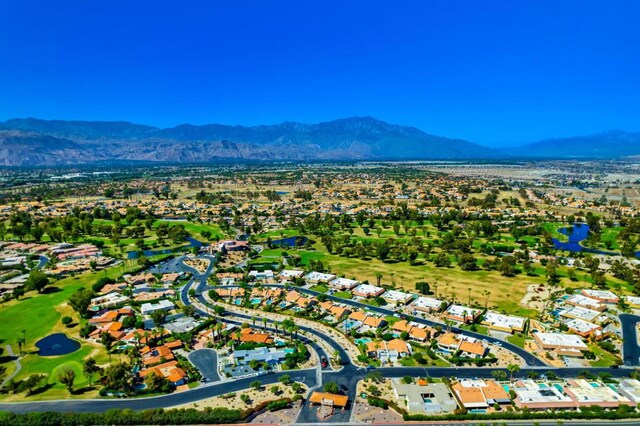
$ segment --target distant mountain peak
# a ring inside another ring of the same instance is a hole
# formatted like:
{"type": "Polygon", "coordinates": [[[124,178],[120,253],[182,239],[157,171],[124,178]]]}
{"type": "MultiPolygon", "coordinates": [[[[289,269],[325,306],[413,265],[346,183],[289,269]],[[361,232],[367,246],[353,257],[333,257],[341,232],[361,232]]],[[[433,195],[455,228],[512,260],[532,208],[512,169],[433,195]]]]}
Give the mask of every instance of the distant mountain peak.
{"type": "MultiPolygon", "coordinates": [[[[74,142],[76,155],[68,157],[81,162],[116,160],[180,161],[204,162],[222,158],[269,160],[338,160],[404,159],[488,158],[502,153],[467,141],[430,135],[416,128],[391,124],[370,116],[344,118],[315,124],[288,122],[273,125],[248,126],[215,124],[195,125],[187,123],[168,128],[160,128],[125,122],[42,120],[32,118],[7,120],[2,126],[7,129],[41,136],[53,148],[56,139],[74,142]]],[[[0,151],[0,164],[9,165],[18,158],[14,155],[3,157],[0,151]]],[[[56,161],[55,156],[43,156],[42,161],[56,161]]],[[[40,149],[47,152],[47,144],[41,144],[40,149]]]]}

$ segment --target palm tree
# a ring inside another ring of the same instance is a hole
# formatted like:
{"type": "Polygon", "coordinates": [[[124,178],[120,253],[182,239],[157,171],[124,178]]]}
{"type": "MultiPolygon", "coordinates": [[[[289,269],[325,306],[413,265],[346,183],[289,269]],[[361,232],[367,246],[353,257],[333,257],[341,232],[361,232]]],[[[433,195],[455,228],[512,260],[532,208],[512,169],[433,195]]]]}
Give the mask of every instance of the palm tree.
{"type": "Polygon", "coordinates": [[[483,294],[485,297],[485,309],[489,308],[488,307],[488,304],[489,298],[491,294],[491,292],[487,290],[484,290],[483,294]]]}
{"type": "Polygon", "coordinates": [[[383,276],[384,275],[380,272],[376,272],[375,276],[377,281],[377,285],[380,286],[381,280],[383,276]]]}
{"type": "Polygon", "coordinates": [[[263,327],[266,332],[267,326],[267,319],[263,317],[262,319],[263,321],[263,327]]]}
{"type": "Polygon", "coordinates": [[[520,366],[516,364],[508,364],[507,367],[508,372],[509,371],[510,375],[510,379],[513,383],[513,375],[520,371],[520,366]]]}

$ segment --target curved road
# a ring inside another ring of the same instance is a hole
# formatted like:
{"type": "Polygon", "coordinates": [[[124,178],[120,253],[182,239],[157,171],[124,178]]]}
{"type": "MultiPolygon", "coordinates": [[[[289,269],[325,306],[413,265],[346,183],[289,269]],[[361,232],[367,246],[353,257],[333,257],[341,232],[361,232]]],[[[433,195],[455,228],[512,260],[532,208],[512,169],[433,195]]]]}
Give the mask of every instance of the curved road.
{"type": "MultiPolygon", "coordinates": [[[[457,327],[451,327],[452,331],[478,339],[497,344],[521,357],[528,366],[546,367],[545,363],[537,357],[522,348],[511,343],[491,336],[487,336],[482,334],[461,329],[457,327]]],[[[362,303],[349,299],[345,299],[330,295],[326,295],[327,299],[335,301],[344,304],[378,313],[386,316],[391,315],[397,315],[395,311],[362,303]]],[[[432,327],[439,326],[446,327],[446,324],[435,321],[412,316],[412,321],[432,327]]],[[[314,296],[325,294],[316,291],[296,286],[295,290],[304,293],[314,296]]],[[[279,284],[268,284],[263,287],[272,287],[283,288],[286,286],[279,284]]],[[[213,289],[215,287],[205,287],[203,290],[213,289]]],[[[238,287],[236,286],[225,286],[228,287],[238,287]]]]}
{"type": "MultiPolygon", "coordinates": [[[[115,408],[139,410],[170,407],[185,404],[231,392],[236,392],[249,387],[255,376],[229,381],[219,381],[186,391],[148,398],[124,399],[71,400],[16,403],[0,403],[0,410],[22,413],[37,411],[77,412],[100,412],[115,408]]],[[[264,385],[276,383],[279,377],[286,374],[290,375],[292,380],[302,382],[312,389],[323,383],[334,381],[353,400],[355,396],[356,383],[375,370],[386,378],[407,376],[418,377],[430,377],[490,378],[495,370],[508,372],[503,368],[452,367],[448,368],[436,367],[394,367],[373,369],[369,368],[359,368],[348,362],[340,371],[325,370],[321,371],[317,368],[280,372],[273,374],[263,375],[258,378],[264,385]]],[[[513,375],[518,378],[523,378],[534,372],[538,374],[547,374],[551,372],[562,378],[576,377],[585,370],[594,375],[604,373],[617,378],[627,377],[631,370],[623,368],[618,369],[604,368],[555,368],[546,366],[537,358],[525,352],[523,358],[531,365],[513,375]]],[[[207,307],[206,301],[200,292],[207,289],[206,279],[213,269],[213,263],[204,274],[195,275],[191,281],[181,289],[180,296],[185,304],[193,304],[187,295],[194,282],[198,282],[195,288],[198,301],[207,307]]],[[[338,350],[343,360],[349,360],[348,354],[330,337],[315,329],[302,326],[299,328],[324,340],[332,347],[338,350]]],[[[306,401],[296,423],[319,423],[314,410],[306,401]]],[[[354,306],[364,308],[386,315],[393,315],[395,312],[328,295],[329,299],[354,306]]],[[[460,329],[463,334],[496,342],[520,355],[524,351],[518,347],[497,339],[460,329]]],[[[631,326],[635,337],[635,323],[639,321],[640,317],[628,315],[620,315],[625,337],[631,326]]],[[[348,409],[333,416],[331,422],[348,422],[351,411],[348,409]]],[[[637,356],[638,346],[628,348],[625,340],[624,358],[637,356]]],[[[324,353],[323,348],[301,335],[300,340],[305,339],[319,353],[324,353]]],[[[433,321],[415,318],[416,322],[432,326],[443,325],[433,321]]],[[[300,288],[296,290],[313,295],[320,294],[311,290],[300,288]]],[[[242,322],[227,318],[219,318],[226,322],[242,322]]],[[[241,320],[251,317],[233,313],[241,320]]],[[[210,315],[194,305],[201,315],[210,315]]],[[[623,421],[615,421],[620,424],[628,424],[623,421]]],[[[540,424],[548,423],[543,420],[540,424]]]]}

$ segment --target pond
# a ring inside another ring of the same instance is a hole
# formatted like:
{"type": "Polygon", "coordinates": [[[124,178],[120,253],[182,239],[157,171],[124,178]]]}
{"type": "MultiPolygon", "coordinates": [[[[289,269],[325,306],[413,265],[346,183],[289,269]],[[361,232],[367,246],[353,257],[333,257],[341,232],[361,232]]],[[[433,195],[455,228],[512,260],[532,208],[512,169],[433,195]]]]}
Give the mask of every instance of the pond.
{"type": "Polygon", "coordinates": [[[63,333],[54,333],[36,342],[36,347],[38,347],[38,355],[43,356],[56,356],[68,354],[77,351],[81,347],[80,343],[68,337],[63,333]]]}
{"type": "Polygon", "coordinates": [[[589,232],[589,225],[580,223],[576,223],[572,226],[558,229],[558,231],[568,237],[568,241],[564,242],[554,238],[552,240],[555,249],[573,252],[575,253],[580,252],[615,255],[616,253],[599,250],[583,246],[579,243],[587,239],[589,232]]]}
{"type": "MultiPolygon", "coordinates": [[[[579,223],[575,223],[571,226],[558,229],[558,231],[568,237],[568,241],[564,242],[554,238],[552,240],[555,249],[568,251],[571,252],[583,252],[617,256],[619,253],[600,250],[582,246],[580,243],[588,237],[590,227],[586,224],[579,223]]],[[[640,257],[640,251],[635,253],[636,257],[640,257]]]]}
{"type": "Polygon", "coordinates": [[[193,238],[189,237],[186,241],[190,244],[174,249],[166,249],[158,250],[150,249],[142,251],[131,251],[127,252],[127,260],[136,259],[140,257],[141,253],[146,257],[150,257],[158,255],[169,254],[182,250],[186,248],[200,248],[206,244],[193,238]]]}
{"type": "Polygon", "coordinates": [[[290,247],[290,248],[303,246],[308,242],[308,238],[301,236],[291,236],[293,237],[284,238],[272,241],[272,246],[275,247],[290,247]]]}

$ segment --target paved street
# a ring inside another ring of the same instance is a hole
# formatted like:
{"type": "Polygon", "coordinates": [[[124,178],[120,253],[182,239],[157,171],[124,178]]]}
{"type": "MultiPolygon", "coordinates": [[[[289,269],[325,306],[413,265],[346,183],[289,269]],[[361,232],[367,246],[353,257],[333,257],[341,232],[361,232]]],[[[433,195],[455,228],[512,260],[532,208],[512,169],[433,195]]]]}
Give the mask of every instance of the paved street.
{"type": "Polygon", "coordinates": [[[260,380],[264,386],[278,383],[278,378],[285,374],[290,375],[291,380],[301,382],[311,387],[315,386],[316,380],[316,369],[306,369],[272,374],[245,378],[227,382],[220,382],[203,385],[191,390],[149,398],[115,399],[73,400],[68,399],[55,401],[44,401],[21,403],[0,403],[0,411],[8,411],[18,413],[24,413],[36,411],[73,412],[102,412],[112,409],[126,409],[141,410],[170,407],[194,402],[231,392],[237,392],[250,387],[250,383],[255,380],[260,380]]]}
{"type": "Polygon", "coordinates": [[[623,362],[625,366],[640,366],[640,347],[638,344],[638,340],[636,328],[636,324],[640,321],[640,316],[625,314],[621,314],[619,317],[621,322],[623,338],[623,344],[622,348],[623,362]]]}
{"type": "Polygon", "coordinates": [[[212,349],[200,349],[189,353],[188,358],[191,363],[198,369],[204,378],[206,378],[207,382],[212,382],[219,381],[220,379],[217,366],[218,364],[217,353],[212,349]]]}
{"type": "MultiPolygon", "coordinates": [[[[460,329],[456,327],[450,327],[453,332],[473,337],[482,340],[497,344],[523,358],[527,365],[532,366],[545,366],[546,364],[536,356],[517,346],[508,342],[491,336],[487,336],[482,334],[460,329]]],[[[327,299],[331,300],[361,309],[378,313],[385,316],[397,314],[395,311],[366,304],[350,299],[345,299],[330,295],[326,295],[327,299]]],[[[412,321],[432,327],[439,326],[446,327],[446,324],[417,317],[412,317],[412,321]]],[[[321,294],[321,293],[306,288],[296,287],[297,291],[314,296],[321,294]]],[[[286,286],[279,284],[268,284],[263,287],[276,287],[283,288],[286,286]]]]}
{"type": "MultiPolygon", "coordinates": [[[[344,363],[339,371],[315,368],[262,375],[258,378],[265,386],[276,382],[281,375],[289,374],[293,380],[303,382],[312,390],[319,388],[326,382],[335,382],[349,397],[351,405],[355,401],[356,383],[374,371],[386,378],[409,376],[414,377],[430,377],[490,378],[495,370],[507,371],[499,368],[453,367],[393,367],[376,369],[359,367],[350,362],[350,356],[338,342],[319,327],[299,325],[301,332],[297,339],[308,345],[320,356],[330,357],[324,349],[324,345],[338,351],[344,363]],[[324,341],[322,346],[312,340],[310,336],[324,341]]],[[[154,408],[164,408],[188,403],[248,388],[251,381],[256,380],[256,376],[221,382],[217,369],[217,354],[211,349],[201,349],[191,353],[188,358],[210,382],[187,391],[149,398],[105,400],[73,400],[0,404],[0,410],[22,413],[31,411],[90,412],[100,412],[115,408],[142,410],[154,408]]],[[[534,372],[538,374],[554,373],[561,378],[575,377],[585,371],[595,375],[606,373],[614,377],[627,377],[630,372],[629,368],[554,368],[546,366],[535,356],[528,354],[524,359],[530,364],[514,375],[518,378],[523,378],[534,372]]],[[[202,293],[208,290],[207,277],[214,271],[215,257],[205,273],[195,275],[181,290],[179,295],[183,303],[194,306],[201,316],[211,316],[211,309],[202,293]],[[196,298],[189,297],[189,291],[192,287],[196,292],[196,298]]],[[[640,317],[629,315],[620,315],[625,338],[624,353],[625,365],[637,365],[638,361],[635,326],[640,317]]],[[[296,421],[300,424],[320,422],[316,408],[305,402],[296,421]]],[[[238,324],[250,321],[253,316],[235,311],[218,319],[227,323],[238,324]]],[[[337,424],[346,423],[350,420],[352,405],[343,410],[338,410],[326,421],[337,424]]],[[[387,315],[394,314],[390,310],[378,308],[352,301],[328,296],[334,300],[387,315]]],[[[172,260],[165,268],[180,271],[186,271],[181,257],[172,260]]],[[[267,318],[267,330],[274,332],[276,319],[267,318]]],[[[519,355],[523,350],[500,340],[494,339],[508,349],[517,348],[519,355]]],[[[417,322],[433,326],[438,324],[432,321],[416,318],[417,322]]],[[[486,336],[462,331],[466,334],[492,341],[486,336]]],[[[307,289],[297,288],[302,292],[313,295],[318,293],[307,289]]],[[[555,422],[537,422],[541,424],[558,424],[555,422]]],[[[615,422],[623,425],[635,423],[615,422]]],[[[527,425],[533,422],[517,423],[527,425]]]]}

